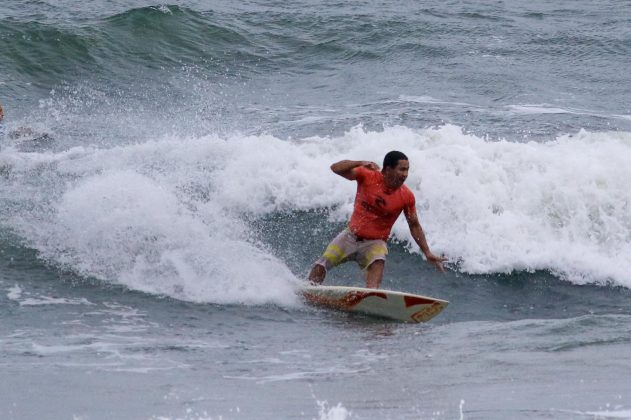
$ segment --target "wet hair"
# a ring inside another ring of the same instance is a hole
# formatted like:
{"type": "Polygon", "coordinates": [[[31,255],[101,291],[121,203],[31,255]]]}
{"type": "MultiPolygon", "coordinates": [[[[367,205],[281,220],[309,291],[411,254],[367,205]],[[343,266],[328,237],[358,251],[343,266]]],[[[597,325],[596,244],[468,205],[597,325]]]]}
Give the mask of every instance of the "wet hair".
{"type": "Polygon", "coordinates": [[[408,157],[403,153],[399,151],[389,151],[385,156],[383,162],[383,169],[388,168],[386,167],[395,168],[397,165],[399,160],[408,160],[408,157]]]}

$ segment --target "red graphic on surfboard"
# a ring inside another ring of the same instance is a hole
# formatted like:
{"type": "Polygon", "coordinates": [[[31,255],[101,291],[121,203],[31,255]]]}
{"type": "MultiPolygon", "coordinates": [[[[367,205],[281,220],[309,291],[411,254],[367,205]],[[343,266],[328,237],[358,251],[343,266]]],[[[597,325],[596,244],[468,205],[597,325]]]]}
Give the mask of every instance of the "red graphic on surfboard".
{"type": "Polygon", "coordinates": [[[306,293],[303,295],[312,303],[322,305],[335,307],[341,309],[349,309],[354,307],[367,297],[373,296],[387,300],[388,298],[385,293],[377,292],[370,292],[352,291],[340,297],[329,296],[306,293]]]}
{"type": "Polygon", "coordinates": [[[425,322],[437,315],[448,305],[448,301],[418,295],[381,289],[372,289],[356,287],[334,286],[307,286],[300,291],[309,303],[326,308],[350,312],[358,312],[364,314],[408,322],[425,322]]]}

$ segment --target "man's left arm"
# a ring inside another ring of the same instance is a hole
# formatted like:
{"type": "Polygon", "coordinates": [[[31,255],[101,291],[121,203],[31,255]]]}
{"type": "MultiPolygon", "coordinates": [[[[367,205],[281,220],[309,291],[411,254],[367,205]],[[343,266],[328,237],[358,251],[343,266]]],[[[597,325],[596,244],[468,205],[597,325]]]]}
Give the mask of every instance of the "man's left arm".
{"type": "Polygon", "coordinates": [[[405,212],[405,216],[409,226],[409,228],[413,238],[424,254],[429,262],[433,264],[439,271],[444,272],[445,270],[442,263],[448,259],[445,257],[441,257],[434,254],[430,251],[427,241],[416,212],[415,210],[405,212]]]}

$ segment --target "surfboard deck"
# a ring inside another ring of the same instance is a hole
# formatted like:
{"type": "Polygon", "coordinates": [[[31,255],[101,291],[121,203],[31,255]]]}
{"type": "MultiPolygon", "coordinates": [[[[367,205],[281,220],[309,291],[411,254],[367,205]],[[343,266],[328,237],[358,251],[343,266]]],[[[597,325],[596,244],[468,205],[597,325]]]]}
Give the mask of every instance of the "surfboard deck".
{"type": "Polygon", "coordinates": [[[448,301],[425,296],[383,289],[374,289],[358,287],[336,286],[309,285],[302,288],[302,294],[309,303],[319,306],[349,312],[355,312],[399,321],[416,323],[425,322],[436,316],[448,305],[448,301]]]}

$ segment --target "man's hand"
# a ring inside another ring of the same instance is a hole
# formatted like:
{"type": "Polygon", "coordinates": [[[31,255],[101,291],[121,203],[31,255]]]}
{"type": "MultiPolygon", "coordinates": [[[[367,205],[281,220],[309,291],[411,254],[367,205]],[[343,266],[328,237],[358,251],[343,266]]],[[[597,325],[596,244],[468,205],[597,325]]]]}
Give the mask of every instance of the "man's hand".
{"type": "Polygon", "coordinates": [[[426,255],[427,260],[435,266],[439,271],[444,273],[445,269],[443,263],[448,260],[448,258],[443,256],[437,256],[431,253],[430,253],[426,255]]]}
{"type": "Polygon", "coordinates": [[[370,161],[362,161],[362,166],[368,169],[375,171],[379,171],[380,169],[379,165],[377,163],[370,161]]]}

